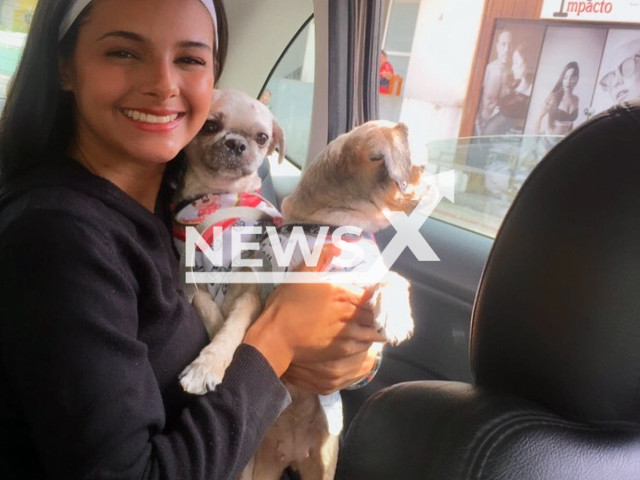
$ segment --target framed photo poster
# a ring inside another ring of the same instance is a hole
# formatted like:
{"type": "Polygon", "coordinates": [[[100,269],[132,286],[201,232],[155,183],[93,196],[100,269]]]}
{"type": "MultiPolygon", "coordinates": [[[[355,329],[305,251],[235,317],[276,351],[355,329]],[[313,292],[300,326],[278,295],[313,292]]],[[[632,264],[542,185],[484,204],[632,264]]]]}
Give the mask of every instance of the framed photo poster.
{"type": "Polygon", "coordinates": [[[640,26],[636,28],[593,23],[554,22],[498,19],[495,23],[489,58],[485,67],[474,125],[473,136],[510,135],[532,134],[537,135],[565,135],[596,114],[624,101],[640,100],[640,26]]]}

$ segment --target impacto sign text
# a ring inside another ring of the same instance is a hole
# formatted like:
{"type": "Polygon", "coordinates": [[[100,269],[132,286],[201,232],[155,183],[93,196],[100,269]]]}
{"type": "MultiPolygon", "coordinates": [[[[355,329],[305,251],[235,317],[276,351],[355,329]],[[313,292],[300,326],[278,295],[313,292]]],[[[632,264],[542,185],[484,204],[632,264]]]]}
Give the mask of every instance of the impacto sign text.
{"type": "Polygon", "coordinates": [[[541,18],[550,19],[584,21],[640,23],[640,2],[637,0],[545,0],[542,7],[541,18]]]}

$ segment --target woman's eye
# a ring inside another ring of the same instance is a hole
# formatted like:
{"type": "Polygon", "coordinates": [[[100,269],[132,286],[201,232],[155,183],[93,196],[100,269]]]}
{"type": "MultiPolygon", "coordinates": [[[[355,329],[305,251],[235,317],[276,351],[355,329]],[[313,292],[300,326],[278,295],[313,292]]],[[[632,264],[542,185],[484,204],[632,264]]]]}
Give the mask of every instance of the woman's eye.
{"type": "Polygon", "coordinates": [[[263,133],[261,133],[256,136],[256,140],[259,146],[264,146],[268,140],[269,137],[265,134],[263,133]]]}
{"type": "Polygon", "coordinates": [[[131,58],[135,58],[134,54],[130,52],[122,50],[114,50],[116,51],[111,51],[107,53],[107,56],[110,57],[126,59],[131,58]]]}
{"type": "Polygon", "coordinates": [[[204,125],[201,131],[202,133],[209,134],[213,134],[217,133],[220,129],[220,125],[217,121],[207,120],[204,125]]]}
{"type": "Polygon", "coordinates": [[[205,61],[199,58],[193,57],[184,57],[179,60],[179,62],[189,65],[199,65],[203,66],[207,65],[205,61]]]}

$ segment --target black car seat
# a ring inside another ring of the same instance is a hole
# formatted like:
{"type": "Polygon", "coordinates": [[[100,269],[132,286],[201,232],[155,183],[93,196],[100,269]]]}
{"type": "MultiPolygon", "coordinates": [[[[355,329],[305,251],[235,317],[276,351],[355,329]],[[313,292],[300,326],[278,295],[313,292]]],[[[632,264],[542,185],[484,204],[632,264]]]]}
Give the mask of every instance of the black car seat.
{"type": "Polygon", "coordinates": [[[339,463],[337,479],[422,479],[615,480],[640,479],[640,106],[627,104],[610,110],[577,129],[549,152],[522,186],[496,238],[480,282],[472,317],[470,355],[475,384],[429,381],[398,384],[376,394],[361,408],[346,436],[339,463]]]}

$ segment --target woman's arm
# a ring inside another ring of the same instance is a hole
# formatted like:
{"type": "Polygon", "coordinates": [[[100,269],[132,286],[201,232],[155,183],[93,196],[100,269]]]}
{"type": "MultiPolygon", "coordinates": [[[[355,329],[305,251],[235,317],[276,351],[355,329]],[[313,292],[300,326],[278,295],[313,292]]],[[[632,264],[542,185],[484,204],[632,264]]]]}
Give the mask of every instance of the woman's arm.
{"type": "Polygon", "coordinates": [[[138,479],[157,478],[228,479],[237,477],[259,444],[266,430],[288,403],[288,394],[267,361],[257,350],[245,345],[239,349],[222,383],[215,391],[193,399],[178,418],[168,425],[162,396],[154,370],[149,360],[149,346],[138,339],[138,294],[145,286],[133,283],[118,253],[113,250],[100,227],[60,212],[37,210],[11,223],[0,239],[0,268],[7,280],[0,291],[0,328],[2,364],[8,384],[3,386],[6,403],[18,407],[14,417],[23,419],[33,445],[24,448],[33,449],[47,478],[138,479]]]}
{"type": "Polygon", "coordinates": [[[546,100],[543,110],[538,119],[536,127],[536,134],[539,135],[546,133],[546,129],[542,129],[543,118],[548,115],[551,109],[553,102],[551,94],[546,100]]]}

